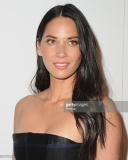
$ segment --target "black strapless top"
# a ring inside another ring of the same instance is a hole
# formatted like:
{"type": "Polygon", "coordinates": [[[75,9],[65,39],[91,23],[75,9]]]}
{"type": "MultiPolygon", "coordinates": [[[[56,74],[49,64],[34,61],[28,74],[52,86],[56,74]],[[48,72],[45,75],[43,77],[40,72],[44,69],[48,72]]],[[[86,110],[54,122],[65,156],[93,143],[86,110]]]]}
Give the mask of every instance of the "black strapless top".
{"type": "Polygon", "coordinates": [[[25,133],[13,133],[13,145],[14,153],[16,160],[78,160],[78,154],[82,143],[78,143],[71,140],[67,138],[61,136],[45,133],[36,133],[29,132],[25,133]]]}

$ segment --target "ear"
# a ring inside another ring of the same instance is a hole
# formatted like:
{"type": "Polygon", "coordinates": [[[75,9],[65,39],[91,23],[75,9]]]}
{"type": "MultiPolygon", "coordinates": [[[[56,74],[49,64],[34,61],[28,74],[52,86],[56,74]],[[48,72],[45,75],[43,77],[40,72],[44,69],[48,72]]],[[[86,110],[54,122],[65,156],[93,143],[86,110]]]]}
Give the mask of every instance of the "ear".
{"type": "Polygon", "coordinates": [[[40,43],[37,39],[36,44],[36,50],[38,55],[41,56],[42,56],[40,44],[40,43]]]}

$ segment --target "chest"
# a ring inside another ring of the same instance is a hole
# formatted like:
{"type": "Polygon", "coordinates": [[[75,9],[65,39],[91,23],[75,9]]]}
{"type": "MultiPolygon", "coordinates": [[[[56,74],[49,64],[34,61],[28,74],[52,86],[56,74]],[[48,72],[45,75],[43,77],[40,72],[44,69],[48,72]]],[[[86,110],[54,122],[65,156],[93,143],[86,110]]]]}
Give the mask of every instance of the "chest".
{"type": "Polygon", "coordinates": [[[69,111],[65,111],[64,104],[65,103],[59,103],[51,104],[46,102],[46,103],[39,104],[35,106],[33,106],[27,109],[21,113],[21,114],[18,127],[19,129],[18,133],[19,132],[28,132],[45,133],[49,133],[58,135],[66,137],[73,140],[77,142],[82,142],[80,134],[76,126],[76,121],[73,115],[69,111]]]}

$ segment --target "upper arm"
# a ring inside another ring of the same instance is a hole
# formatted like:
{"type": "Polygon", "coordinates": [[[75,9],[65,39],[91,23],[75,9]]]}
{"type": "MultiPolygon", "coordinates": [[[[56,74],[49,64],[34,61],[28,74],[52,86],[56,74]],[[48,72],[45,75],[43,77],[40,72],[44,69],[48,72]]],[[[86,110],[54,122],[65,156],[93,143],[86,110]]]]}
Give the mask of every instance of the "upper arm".
{"type": "Polygon", "coordinates": [[[122,126],[120,114],[116,111],[116,107],[114,103],[110,98],[106,98],[105,102],[104,100],[103,102],[106,107],[108,106],[109,109],[108,112],[105,112],[106,118],[109,121],[106,121],[106,134],[105,145],[105,149],[103,146],[102,149],[100,143],[98,140],[97,145],[97,153],[96,160],[103,160],[101,159],[108,160],[119,160],[120,156],[120,149],[122,137],[122,126]],[[113,110],[110,110],[110,108],[113,108],[113,110]],[[107,122],[110,121],[111,123],[107,122]]]}
{"type": "Polygon", "coordinates": [[[16,132],[17,128],[17,123],[20,117],[20,114],[22,110],[24,105],[23,106],[24,100],[25,99],[22,99],[18,101],[15,107],[14,114],[14,134],[16,132]]]}
{"type": "MultiPolygon", "coordinates": [[[[18,132],[17,131],[18,126],[17,128],[18,125],[17,125],[20,118],[20,115],[22,111],[28,102],[30,101],[31,97],[32,96],[27,96],[18,101],[15,107],[14,116],[14,133],[18,132]]],[[[12,155],[12,160],[17,160],[15,158],[14,151],[14,149],[12,155]]]]}
{"type": "MultiPolygon", "coordinates": [[[[20,112],[22,108],[22,104],[21,106],[22,102],[22,100],[18,101],[18,102],[15,107],[14,114],[14,119],[13,126],[14,130],[13,128],[14,131],[13,132],[15,133],[17,129],[16,130],[17,127],[16,126],[20,112]]],[[[14,149],[13,147],[12,156],[12,160],[16,160],[15,157],[14,153],[14,149]]]]}
{"type": "Polygon", "coordinates": [[[20,117],[21,113],[26,106],[28,106],[29,101],[31,101],[32,97],[30,94],[29,96],[27,96],[18,101],[15,107],[14,116],[14,134],[17,130],[17,126],[19,125],[17,125],[19,120],[20,120],[21,116],[20,117]]]}
{"type": "Polygon", "coordinates": [[[21,106],[20,102],[19,100],[15,107],[14,114],[14,134],[16,131],[16,127],[17,125],[16,126],[18,119],[18,118],[20,114],[21,108],[22,110],[22,104],[21,106]]]}

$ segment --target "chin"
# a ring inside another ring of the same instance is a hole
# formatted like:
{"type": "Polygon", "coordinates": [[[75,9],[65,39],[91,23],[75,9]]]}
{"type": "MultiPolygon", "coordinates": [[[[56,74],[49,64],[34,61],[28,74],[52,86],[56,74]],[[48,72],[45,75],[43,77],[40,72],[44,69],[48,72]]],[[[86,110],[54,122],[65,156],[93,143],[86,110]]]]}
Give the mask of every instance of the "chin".
{"type": "Polygon", "coordinates": [[[55,78],[60,80],[64,80],[69,78],[75,74],[73,73],[74,74],[66,75],[52,75],[54,74],[50,75],[55,78]]]}
{"type": "Polygon", "coordinates": [[[70,76],[53,76],[55,79],[62,80],[68,79],[70,76]]]}

